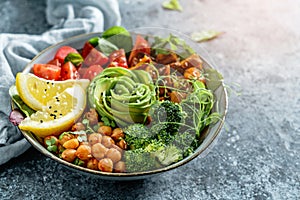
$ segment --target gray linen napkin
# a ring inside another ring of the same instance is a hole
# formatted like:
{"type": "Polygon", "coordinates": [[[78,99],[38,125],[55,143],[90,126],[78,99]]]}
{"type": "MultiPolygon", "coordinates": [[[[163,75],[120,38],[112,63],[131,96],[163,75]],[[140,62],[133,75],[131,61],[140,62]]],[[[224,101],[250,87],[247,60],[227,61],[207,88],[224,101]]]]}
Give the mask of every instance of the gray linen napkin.
{"type": "Polygon", "coordinates": [[[118,2],[117,0],[84,0],[48,0],[47,3],[46,15],[48,23],[53,26],[50,30],[40,35],[12,34],[0,34],[0,165],[10,160],[11,158],[16,157],[25,152],[30,146],[30,145],[14,125],[11,124],[9,120],[9,114],[11,110],[10,99],[8,92],[10,86],[14,84],[16,73],[22,71],[26,65],[36,54],[50,45],[58,42],[66,38],[85,33],[91,32],[102,31],[107,28],[114,25],[120,25],[121,21],[118,2]]]}

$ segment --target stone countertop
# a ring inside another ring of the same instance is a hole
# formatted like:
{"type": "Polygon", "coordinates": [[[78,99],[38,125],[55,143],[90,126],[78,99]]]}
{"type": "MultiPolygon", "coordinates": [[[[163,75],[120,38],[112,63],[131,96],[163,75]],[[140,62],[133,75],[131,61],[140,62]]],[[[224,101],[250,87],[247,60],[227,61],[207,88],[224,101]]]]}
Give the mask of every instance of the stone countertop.
{"type": "MultiPolygon", "coordinates": [[[[123,0],[120,5],[124,26],[129,29],[148,26],[161,27],[177,30],[188,35],[195,31],[212,29],[224,32],[219,38],[202,44],[219,70],[224,76],[225,82],[230,88],[229,109],[225,124],[217,143],[205,157],[196,159],[184,166],[164,174],[143,180],[124,182],[108,181],[80,175],[55,163],[32,148],[19,157],[14,159],[0,167],[0,199],[102,199],[300,199],[300,92],[300,28],[299,24],[300,14],[300,2],[288,0],[284,2],[267,0],[263,1],[253,0],[230,0],[226,1],[216,0],[199,0],[181,1],[183,12],[162,10],[161,1],[123,0]]],[[[49,28],[44,15],[45,1],[34,1],[2,0],[0,4],[0,32],[40,34],[49,28]]]]}

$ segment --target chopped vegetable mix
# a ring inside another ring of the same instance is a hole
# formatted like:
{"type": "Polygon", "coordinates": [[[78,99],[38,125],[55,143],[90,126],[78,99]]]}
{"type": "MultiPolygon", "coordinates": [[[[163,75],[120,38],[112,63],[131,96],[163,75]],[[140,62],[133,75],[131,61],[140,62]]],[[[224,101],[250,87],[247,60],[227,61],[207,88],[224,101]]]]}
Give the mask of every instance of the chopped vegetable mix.
{"type": "MultiPolygon", "coordinates": [[[[75,49],[70,46],[64,46],[58,49],[54,57],[49,59],[48,63],[35,64],[32,73],[40,78],[57,81],[63,81],[71,79],[89,79],[90,82],[86,90],[88,103],[82,115],[70,129],[57,135],[50,134],[43,138],[45,148],[65,161],[86,168],[108,172],[116,172],[121,173],[154,170],[175,163],[192,154],[201,144],[201,134],[206,127],[217,122],[220,117],[218,113],[212,111],[215,102],[213,91],[220,85],[222,77],[218,72],[212,69],[208,71],[204,70],[200,56],[181,39],[172,34],[166,38],[155,37],[150,39],[137,34],[133,44],[133,39],[128,31],[122,27],[112,27],[100,35],[85,42],[82,49],[75,49]]],[[[25,105],[13,86],[9,92],[17,106],[26,117],[37,111],[25,105]]],[[[163,5],[167,8],[182,9],[177,1],[171,1],[163,5]]],[[[19,115],[14,114],[16,126],[23,118],[19,115]]]]}

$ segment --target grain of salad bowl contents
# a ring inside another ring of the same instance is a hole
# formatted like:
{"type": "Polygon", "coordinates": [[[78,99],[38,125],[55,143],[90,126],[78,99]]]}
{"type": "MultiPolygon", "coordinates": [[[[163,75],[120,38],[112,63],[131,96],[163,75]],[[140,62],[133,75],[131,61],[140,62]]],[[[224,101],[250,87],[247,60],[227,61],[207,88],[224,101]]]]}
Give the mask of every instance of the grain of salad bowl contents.
{"type": "Polygon", "coordinates": [[[92,33],[71,38],[45,49],[30,62],[23,72],[17,73],[16,82],[9,90],[12,100],[13,109],[10,116],[10,120],[17,125],[25,137],[34,147],[47,156],[60,163],[79,172],[95,175],[101,178],[115,180],[129,180],[143,178],[179,167],[200,155],[210,146],[217,136],[223,125],[227,109],[227,96],[222,80],[222,76],[214,69],[198,54],[196,49],[190,46],[191,42],[169,33],[168,37],[161,37],[130,32],[122,27],[115,26],[110,28],[102,33],[92,33]]]}

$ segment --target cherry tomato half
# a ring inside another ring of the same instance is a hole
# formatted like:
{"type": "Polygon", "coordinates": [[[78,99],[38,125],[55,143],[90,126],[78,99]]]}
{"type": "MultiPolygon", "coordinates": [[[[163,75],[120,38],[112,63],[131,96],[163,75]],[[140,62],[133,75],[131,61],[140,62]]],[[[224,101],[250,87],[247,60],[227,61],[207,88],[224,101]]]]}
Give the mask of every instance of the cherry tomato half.
{"type": "Polygon", "coordinates": [[[84,61],[84,65],[90,67],[88,66],[95,65],[99,65],[103,66],[104,65],[108,62],[108,57],[106,56],[95,48],[93,48],[86,57],[84,61]]]}
{"type": "Polygon", "coordinates": [[[61,80],[76,79],[80,78],[79,77],[79,74],[74,64],[73,64],[69,61],[70,62],[66,62],[61,68],[61,80]]]}
{"type": "Polygon", "coordinates": [[[61,68],[58,66],[51,64],[34,64],[33,69],[33,73],[37,76],[41,78],[43,78],[49,80],[60,80],[61,68]]]}
{"type": "Polygon", "coordinates": [[[97,75],[103,71],[103,67],[102,69],[101,65],[91,65],[90,67],[86,69],[85,73],[82,78],[84,79],[88,79],[91,80],[97,75]]]}
{"type": "Polygon", "coordinates": [[[81,54],[83,58],[86,58],[87,56],[94,47],[93,45],[88,42],[90,41],[88,41],[84,44],[81,54]]]}
{"type": "Polygon", "coordinates": [[[148,42],[142,36],[138,35],[137,35],[136,39],[135,44],[130,54],[128,61],[128,62],[131,67],[136,63],[133,63],[134,58],[139,58],[137,59],[144,57],[145,53],[146,55],[150,55],[150,46],[148,42]]]}
{"type": "Polygon", "coordinates": [[[59,48],[56,53],[54,57],[54,59],[58,59],[61,64],[64,64],[64,60],[66,56],[70,53],[77,53],[79,52],[75,49],[69,46],[63,46],[59,48]]]}
{"type": "Polygon", "coordinates": [[[110,54],[110,65],[109,63],[108,67],[114,67],[118,66],[121,67],[128,68],[126,57],[124,49],[120,49],[115,51],[110,54]]]}
{"type": "Polygon", "coordinates": [[[61,64],[58,59],[53,59],[51,60],[46,64],[50,64],[55,65],[59,67],[61,66],[61,64]]]}

